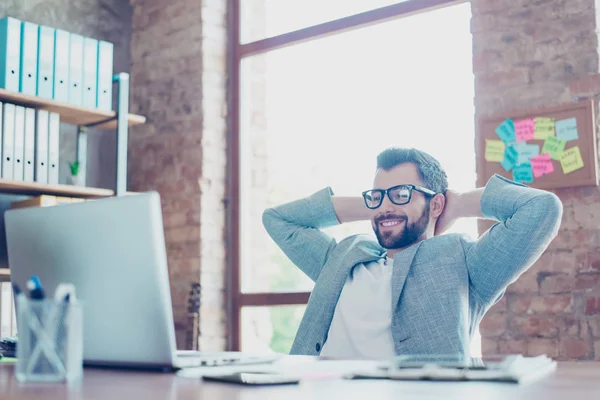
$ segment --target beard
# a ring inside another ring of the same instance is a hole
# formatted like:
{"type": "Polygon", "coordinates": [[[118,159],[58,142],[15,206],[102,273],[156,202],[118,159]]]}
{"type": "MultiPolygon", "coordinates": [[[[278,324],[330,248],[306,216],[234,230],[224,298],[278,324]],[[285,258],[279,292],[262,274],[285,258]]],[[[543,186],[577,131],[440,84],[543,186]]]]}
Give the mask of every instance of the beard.
{"type": "Polygon", "coordinates": [[[374,231],[379,243],[383,248],[390,249],[396,249],[408,247],[419,239],[427,229],[429,221],[429,204],[426,204],[422,214],[416,222],[410,224],[406,216],[400,216],[391,214],[387,215],[382,215],[374,220],[374,231]],[[390,219],[399,219],[404,221],[404,228],[399,232],[386,232],[382,233],[379,228],[381,222],[390,219]]]}

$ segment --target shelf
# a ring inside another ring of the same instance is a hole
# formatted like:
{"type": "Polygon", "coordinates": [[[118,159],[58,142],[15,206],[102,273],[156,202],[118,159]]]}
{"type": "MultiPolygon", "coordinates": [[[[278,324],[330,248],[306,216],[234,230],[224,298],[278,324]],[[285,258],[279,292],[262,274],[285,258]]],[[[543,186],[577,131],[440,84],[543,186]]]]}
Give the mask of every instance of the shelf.
{"type": "Polygon", "coordinates": [[[10,282],[10,269],[6,268],[0,268],[0,282],[10,282]]]}
{"type": "Polygon", "coordinates": [[[92,198],[114,196],[114,190],[100,188],[86,187],[82,187],[70,185],[57,185],[43,184],[35,182],[26,182],[0,179],[0,194],[4,194],[39,195],[45,194],[50,195],[58,195],[83,198],[92,198]]]}
{"type": "MultiPolygon", "coordinates": [[[[0,102],[8,102],[24,106],[36,108],[60,114],[61,118],[61,122],[77,125],[81,125],[86,126],[104,121],[108,121],[93,127],[99,129],[117,129],[116,113],[113,111],[107,111],[83,107],[53,100],[11,91],[0,88],[0,102]]],[[[129,127],[145,123],[147,119],[143,116],[134,114],[128,114],[129,127]]]]}

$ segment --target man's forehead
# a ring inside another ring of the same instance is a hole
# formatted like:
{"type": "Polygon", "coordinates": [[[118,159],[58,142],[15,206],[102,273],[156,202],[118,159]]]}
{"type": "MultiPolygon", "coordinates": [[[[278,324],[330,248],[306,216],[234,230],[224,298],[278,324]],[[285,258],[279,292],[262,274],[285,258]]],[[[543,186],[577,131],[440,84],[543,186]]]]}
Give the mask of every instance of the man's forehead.
{"type": "Polygon", "coordinates": [[[416,165],[412,163],[404,163],[392,168],[391,170],[378,169],[375,175],[374,182],[374,188],[385,189],[400,184],[405,184],[424,185],[419,175],[416,165]]]}

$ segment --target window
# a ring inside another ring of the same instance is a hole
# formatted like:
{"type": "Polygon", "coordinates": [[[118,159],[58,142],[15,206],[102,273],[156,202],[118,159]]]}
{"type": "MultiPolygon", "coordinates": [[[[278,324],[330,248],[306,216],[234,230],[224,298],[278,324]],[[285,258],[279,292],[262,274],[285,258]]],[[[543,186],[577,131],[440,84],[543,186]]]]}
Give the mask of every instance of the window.
{"type": "MultiPolygon", "coordinates": [[[[294,337],[282,333],[292,325],[288,316],[273,318],[284,309],[298,317],[303,307],[290,308],[290,298],[307,299],[314,283],[296,268],[268,236],[262,225],[262,212],[266,208],[307,196],[329,185],[337,195],[358,195],[372,186],[377,153],[389,146],[415,147],[426,151],[438,159],[448,174],[451,188],[462,191],[474,188],[476,181],[474,140],[474,80],[472,72],[472,38],[470,32],[471,4],[466,3],[394,20],[240,58],[239,105],[239,261],[238,265],[239,289],[233,308],[241,311],[241,347],[250,348],[247,330],[259,331],[260,321],[265,321],[262,328],[270,331],[261,336],[286,337],[290,342],[283,345],[264,340],[274,352],[288,349],[294,337]],[[268,298],[268,302],[257,304],[257,298],[268,298]],[[271,307],[241,308],[249,305],[271,307]]],[[[373,233],[369,221],[330,227],[328,232],[339,240],[353,233],[373,233]]],[[[454,225],[453,229],[477,237],[476,220],[470,220],[454,225]]]]}

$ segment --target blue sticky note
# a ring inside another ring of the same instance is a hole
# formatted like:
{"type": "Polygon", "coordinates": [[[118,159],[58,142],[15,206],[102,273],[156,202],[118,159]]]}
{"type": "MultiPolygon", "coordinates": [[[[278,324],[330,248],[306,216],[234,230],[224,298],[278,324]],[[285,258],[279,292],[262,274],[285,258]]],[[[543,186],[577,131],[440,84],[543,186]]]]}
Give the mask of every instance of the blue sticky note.
{"type": "Polygon", "coordinates": [[[518,142],[514,145],[518,153],[517,165],[528,163],[531,158],[540,155],[540,146],[536,144],[528,144],[524,142],[518,142]]]}
{"type": "Polygon", "coordinates": [[[512,145],[508,146],[507,145],[505,152],[503,161],[501,162],[501,166],[507,171],[509,171],[516,166],[519,154],[516,148],[512,145]]]}
{"type": "Polygon", "coordinates": [[[534,179],[533,171],[530,162],[514,167],[513,172],[513,180],[517,182],[526,183],[533,183],[534,179]]]}
{"type": "Polygon", "coordinates": [[[498,126],[495,131],[499,138],[503,141],[508,144],[516,141],[516,136],[514,123],[512,119],[507,119],[498,126]]]}
{"type": "Polygon", "coordinates": [[[558,139],[561,139],[567,141],[574,140],[578,140],[578,134],[577,127],[576,118],[567,118],[569,119],[560,120],[555,122],[556,135],[558,139]]]}

